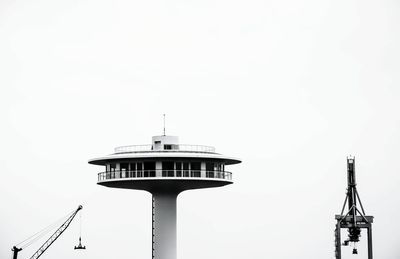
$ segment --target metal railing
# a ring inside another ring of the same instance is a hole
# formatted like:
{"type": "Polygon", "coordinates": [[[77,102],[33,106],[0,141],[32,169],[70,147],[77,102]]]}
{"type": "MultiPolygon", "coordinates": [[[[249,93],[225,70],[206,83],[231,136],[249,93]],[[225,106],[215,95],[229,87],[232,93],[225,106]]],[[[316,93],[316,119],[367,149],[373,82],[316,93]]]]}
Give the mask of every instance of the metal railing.
{"type": "Polygon", "coordinates": [[[173,147],[170,149],[153,149],[153,145],[133,145],[116,147],[113,151],[117,154],[125,153],[146,152],[183,152],[181,151],[188,152],[213,153],[215,153],[215,148],[211,146],[198,145],[182,144],[178,144],[176,145],[169,145],[173,147]]]}
{"type": "Polygon", "coordinates": [[[126,179],[149,178],[194,178],[215,179],[232,180],[232,173],[225,171],[216,171],[194,170],[138,170],[134,171],[122,170],[116,171],[110,171],[102,172],[98,174],[98,182],[116,179],[126,179]]]}
{"type": "Polygon", "coordinates": [[[114,150],[115,153],[123,153],[140,152],[151,152],[152,150],[152,145],[127,145],[129,146],[124,146],[116,147],[114,150]]]}

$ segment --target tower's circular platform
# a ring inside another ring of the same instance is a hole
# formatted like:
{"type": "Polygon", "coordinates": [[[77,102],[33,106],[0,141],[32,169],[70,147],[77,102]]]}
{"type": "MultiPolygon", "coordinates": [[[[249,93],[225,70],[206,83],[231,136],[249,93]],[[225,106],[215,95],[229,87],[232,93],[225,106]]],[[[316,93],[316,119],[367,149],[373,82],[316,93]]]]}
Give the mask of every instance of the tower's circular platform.
{"type": "Polygon", "coordinates": [[[109,187],[135,189],[151,191],[151,192],[165,189],[181,191],[192,189],[218,187],[233,183],[232,178],[232,173],[225,170],[225,165],[240,163],[240,160],[222,155],[215,152],[215,148],[207,146],[178,144],[177,137],[169,136],[155,136],[151,145],[138,145],[117,147],[114,153],[110,155],[89,160],[89,163],[106,167],[105,171],[98,174],[98,184],[109,187]]]}

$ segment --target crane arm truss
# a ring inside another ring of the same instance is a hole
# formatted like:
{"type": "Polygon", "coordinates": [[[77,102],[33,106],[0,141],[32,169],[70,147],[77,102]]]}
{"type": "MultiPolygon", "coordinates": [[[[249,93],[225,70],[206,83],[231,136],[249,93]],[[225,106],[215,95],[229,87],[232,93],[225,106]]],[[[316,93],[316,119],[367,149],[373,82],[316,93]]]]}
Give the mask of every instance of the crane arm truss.
{"type": "Polygon", "coordinates": [[[76,215],[82,208],[81,204],[77,209],[52,235],[30,258],[31,259],[37,259],[52,245],[55,241],[68,227],[76,215]]]}

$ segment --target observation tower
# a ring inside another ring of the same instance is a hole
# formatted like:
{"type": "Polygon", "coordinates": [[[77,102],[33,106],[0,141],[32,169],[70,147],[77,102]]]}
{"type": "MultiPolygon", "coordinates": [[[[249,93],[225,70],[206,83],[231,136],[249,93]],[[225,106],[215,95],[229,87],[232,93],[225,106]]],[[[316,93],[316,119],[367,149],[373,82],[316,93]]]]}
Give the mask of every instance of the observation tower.
{"type": "Polygon", "coordinates": [[[178,194],[186,190],[226,186],[225,185],[232,184],[232,173],[225,170],[225,166],[240,163],[239,159],[228,157],[215,152],[215,147],[179,144],[178,137],[174,136],[161,135],[152,137],[152,145],[138,145],[117,147],[113,154],[106,156],[89,160],[90,164],[105,166],[105,171],[98,174],[98,184],[108,187],[144,190],[152,193],[152,259],[177,259],[177,231],[176,202],[178,194]]]}

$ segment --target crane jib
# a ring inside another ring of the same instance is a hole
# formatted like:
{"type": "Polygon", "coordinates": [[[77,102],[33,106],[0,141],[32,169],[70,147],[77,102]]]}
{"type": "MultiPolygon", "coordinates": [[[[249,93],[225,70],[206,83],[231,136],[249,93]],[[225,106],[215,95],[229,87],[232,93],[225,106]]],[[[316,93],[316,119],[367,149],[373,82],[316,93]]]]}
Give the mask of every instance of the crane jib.
{"type": "MultiPolygon", "coordinates": [[[[68,218],[46,241],[30,258],[31,259],[37,259],[54,243],[57,239],[68,227],[79,211],[83,208],[82,205],[78,205],[80,206],[74,211],[72,215],[68,217],[68,218]]],[[[13,259],[17,259],[18,254],[22,249],[15,246],[12,248],[13,254],[13,259]]]]}

